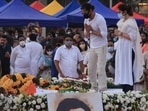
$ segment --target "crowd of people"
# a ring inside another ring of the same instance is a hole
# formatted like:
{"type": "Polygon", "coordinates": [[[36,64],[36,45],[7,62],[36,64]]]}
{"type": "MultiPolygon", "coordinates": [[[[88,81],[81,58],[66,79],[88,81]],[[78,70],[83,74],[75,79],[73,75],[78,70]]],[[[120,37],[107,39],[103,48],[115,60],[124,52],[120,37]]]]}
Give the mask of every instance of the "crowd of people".
{"type": "MultiPolygon", "coordinates": [[[[103,91],[107,89],[107,76],[110,76],[114,78],[116,84],[120,84],[124,92],[126,92],[130,90],[134,90],[134,85],[140,82],[144,74],[148,74],[148,31],[144,25],[138,27],[135,20],[132,16],[132,9],[129,5],[123,4],[118,7],[119,10],[118,15],[120,19],[115,27],[110,31],[107,27],[106,22],[103,16],[99,14],[94,11],[95,7],[89,3],[86,3],[81,6],[82,13],[85,19],[84,22],[84,28],[66,28],[68,29],[60,28],[56,28],[56,30],[48,32],[45,37],[41,36],[41,28],[38,23],[31,23],[27,26],[22,28],[17,28],[3,29],[0,33],[0,71],[1,77],[7,74],[22,73],[28,73],[38,77],[46,78],[57,77],[57,78],[62,77],[64,78],[67,77],[78,79],[84,78],[88,76],[91,83],[92,89],[96,91],[103,91]]],[[[137,90],[141,90],[143,87],[137,90]]]]}

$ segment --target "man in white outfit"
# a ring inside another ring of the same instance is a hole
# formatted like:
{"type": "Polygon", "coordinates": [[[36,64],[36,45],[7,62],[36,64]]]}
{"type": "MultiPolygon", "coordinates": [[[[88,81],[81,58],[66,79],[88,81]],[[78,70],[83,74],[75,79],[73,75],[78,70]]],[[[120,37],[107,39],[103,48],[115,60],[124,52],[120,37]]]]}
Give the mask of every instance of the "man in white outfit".
{"type": "Polygon", "coordinates": [[[80,78],[82,77],[83,67],[84,69],[83,64],[83,56],[81,54],[80,50],[78,49],[79,48],[73,45],[73,40],[71,35],[65,35],[64,41],[64,45],[60,46],[57,50],[54,58],[54,61],[56,68],[58,71],[60,77],[67,77],[74,78],[78,79],[76,78],[80,78]],[[78,70],[78,63],[80,63],[80,69],[81,73],[82,74],[78,73],[77,68],[78,70]]]}
{"type": "Polygon", "coordinates": [[[31,52],[31,57],[30,55],[31,61],[30,65],[31,73],[32,75],[36,76],[38,72],[38,67],[37,63],[39,58],[42,53],[43,55],[43,50],[42,45],[37,42],[36,43],[36,39],[37,35],[35,34],[31,34],[29,35],[30,41],[27,45],[27,46],[31,52]]]}
{"type": "Polygon", "coordinates": [[[30,53],[31,55],[30,51],[26,46],[25,41],[25,37],[22,35],[21,34],[18,38],[19,42],[19,46],[18,44],[12,51],[10,58],[10,65],[12,66],[13,72],[11,73],[30,73],[30,53]]]}
{"type": "Polygon", "coordinates": [[[107,27],[106,22],[103,16],[99,14],[94,11],[94,6],[89,3],[86,3],[82,5],[81,9],[85,19],[84,22],[84,33],[85,37],[89,38],[90,40],[90,48],[89,52],[88,67],[88,73],[91,84],[92,89],[96,90],[97,91],[103,91],[107,89],[107,81],[105,68],[106,64],[107,45],[107,27]]]}

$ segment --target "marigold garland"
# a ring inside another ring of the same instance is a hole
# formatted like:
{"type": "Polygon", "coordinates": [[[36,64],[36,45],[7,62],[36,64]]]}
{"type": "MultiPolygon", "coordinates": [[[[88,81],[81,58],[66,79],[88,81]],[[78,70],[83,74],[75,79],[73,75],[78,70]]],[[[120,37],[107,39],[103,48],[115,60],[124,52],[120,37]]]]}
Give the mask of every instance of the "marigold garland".
{"type": "Polygon", "coordinates": [[[33,84],[32,78],[33,80],[34,76],[30,74],[23,74],[17,73],[13,75],[4,75],[0,80],[0,87],[4,89],[7,95],[8,94],[14,94],[25,93],[28,87],[32,84],[33,84]]]}

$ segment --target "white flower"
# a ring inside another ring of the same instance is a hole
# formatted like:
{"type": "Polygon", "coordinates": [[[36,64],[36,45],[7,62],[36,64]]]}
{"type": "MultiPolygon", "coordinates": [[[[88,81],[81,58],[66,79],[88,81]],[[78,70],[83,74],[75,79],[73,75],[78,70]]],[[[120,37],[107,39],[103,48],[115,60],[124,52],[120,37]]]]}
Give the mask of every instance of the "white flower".
{"type": "Polygon", "coordinates": [[[28,104],[29,105],[32,103],[29,101],[28,104]]]}
{"type": "Polygon", "coordinates": [[[43,103],[41,103],[41,108],[45,108],[47,106],[43,103]]]}
{"type": "Polygon", "coordinates": [[[14,104],[13,109],[17,109],[17,106],[15,105],[14,104]]]}
{"type": "Polygon", "coordinates": [[[146,102],[146,98],[144,97],[142,97],[141,100],[141,102],[146,102]]]}
{"type": "Polygon", "coordinates": [[[56,77],[52,77],[53,82],[54,80],[58,80],[57,79],[56,77]]]}
{"type": "Polygon", "coordinates": [[[36,109],[40,109],[41,108],[40,105],[36,105],[36,107],[35,105],[36,109]]]}
{"type": "Polygon", "coordinates": [[[0,105],[1,107],[3,103],[1,102],[3,101],[0,101],[0,105]]]}
{"type": "Polygon", "coordinates": [[[20,94],[19,97],[21,99],[25,96],[22,94],[20,94]]]}
{"type": "Polygon", "coordinates": [[[32,104],[34,104],[35,106],[36,102],[35,99],[34,101],[33,99],[32,104]]]}
{"type": "Polygon", "coordinates": [[[9,108],[9,104],[5,104],[4,109],[4,110],[8,110],[9,108]]]}
{"type": "Polygon", "coordinates": [[[3,99],[5,98],[3,94],[0,94],[0,98],[3,99]]]}
{"type": "Polygon", "coordinates": [[[32,108],[30,108],[29,111],[34,111],[34,109],[32,108]]]}
{"type": "Polygon", "coordinates": [[[23,106],[25,107],[27,105],[24,101],[23,106]]]}
{"type": "Polygon", "coordinates": [[[11,104],[12,102],[12,100],[10,99],[8,99],[8,103],[11,104]]]}
{"type": "Polygon", "coordinates": [[[111,105],[105,105],[105,107],[104,107],[106,111],[109,110],[110,106],[111,105]]]}
{"type": "Polygon", "coordinates": [[[37,103],[41,104],[40,103],[42,102],[42,99],[41,98],[37,98],[37,103]]]}

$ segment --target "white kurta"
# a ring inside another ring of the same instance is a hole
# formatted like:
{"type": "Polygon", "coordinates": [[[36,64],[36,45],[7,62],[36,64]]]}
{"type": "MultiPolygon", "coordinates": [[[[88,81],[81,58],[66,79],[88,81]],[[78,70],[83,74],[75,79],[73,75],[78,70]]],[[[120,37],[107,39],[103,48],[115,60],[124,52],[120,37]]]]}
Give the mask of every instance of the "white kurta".
{"type": "Polygon", "coordinates": [[[10,59],[10,63],[12,67],[14,72],[11,73],[30,73],[30,54],[31,54],[28,48],[26,47],[23,48],[19,45],[15,47],[12,51],[10,59]]]}
{"type": "Polygon", "coordinates": [[[43,49],[41,45],[42,44],[40,44],[36,42],[32,41],[28,43],[27,42],[27,46],[31,52],[31,60],[30,64],[31,72],[32,75],[36,76],[38,72],[38,64],[37,66],[38,58],[39,58],[42,53],[43,55],[43,49]]]}
{"type": "Polygon", "coordinates": [[[131,40],[126,39],[123,37],[119,37],[119,39],[116,47],[115,70],[115,84],[126,84],[133,85],[134,82],[138,82],[140,78],[143,73],[143,68],[142,68],[143,63],[142,58],[142,53],[140,45],[140,37],[139,32],[135,19],[131,18],[129,18],[129,19],[123,22],[123,19],[119,20],[119,22],[117,24],[119,30],[125,33],[129,34],[131,40]],[[132,50],[134,51],[135,55],[134,65],[132,65],[132,50]],[[134,74],[134,79],[133,77],[134,74]],[[133,72],[135,73],[132,73],[133,72]]]}

